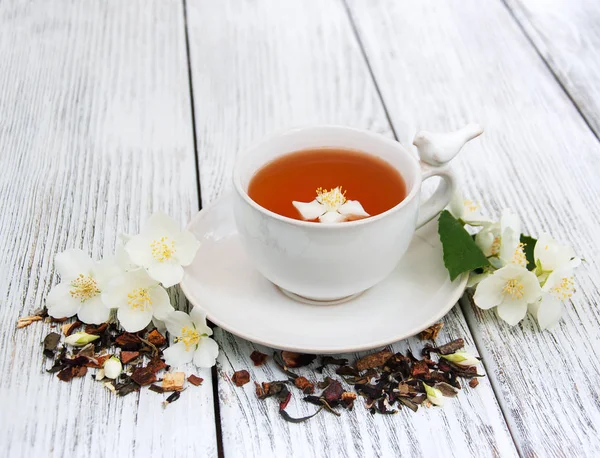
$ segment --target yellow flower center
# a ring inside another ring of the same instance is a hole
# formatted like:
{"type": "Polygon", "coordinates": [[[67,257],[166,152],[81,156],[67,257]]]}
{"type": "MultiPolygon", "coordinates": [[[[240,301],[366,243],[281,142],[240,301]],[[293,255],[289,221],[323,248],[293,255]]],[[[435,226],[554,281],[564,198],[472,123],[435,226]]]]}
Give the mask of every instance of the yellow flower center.
{"type": "Polygon", "coordinates": [[[339,187],[334,188],[329,191],[320,187],[316,189],[317,196],[316,200],[325,206],[327,212],[333,212],[338,210],[340,206],[346,202],[346,196],[345,198],[346,191],[343,191],[342,186],[337,186],[339,187]]]}
{"type": "Polygon", "coordinates": [[[559,299],[564,301],[572,296],[575,290],[574,285],[574,277],[565,277],[561,279],[560,283],[553,287],[550,291],[555,294],[559,299]]]}
{"type": "Polygon", "coordinates": [[[493,241],[491,247],[491,254],[492,256],[496,256],[500,253],[501,238],[500,236],[496,236],[493,241]]]}
{"type": "Polygon", "coordinates": [[[80,274],[76,279],[71,282],[72,289],[70,290],[70,294],[73,298],[78,299],[83,302],[96,296],[101,292],[98,288],[96,281],[89,275],[80,274]]]}
{"type": "Polygon", "coordinates": [[[512,263],[518,265],[522,267],[526,267],[527,265],[527,261],[526,256],[524,250],[525,244],[521,243],[519,243],[513,255],[512,263]]]}
{"type": "Polygon", "coordinates": [[[132,292],[128,294],[128,304],[132,309],[141,311],[145,311],[149,309],[152,305],[152,301],[150,297],[147,289],[141,288],[135,288],[132,292]]]}
{"type": "Polygon", "coordinates": [[[478,210],[479,210],[480,206],[476,203],[470,200],[464,200],[463,203],[464,207],[470,212],[474,212],[478,210]]]}
{"type": "Polygon", "coordinates": [[[201,336],[200,335],[195,328],[183,327],[181,331],[181,335],[175,338],[175,342],[183,342],[186,347],[186,351],[189,351],[192,347],[195,348],[198,344],[200,340],[201,336]]]}
{"type": "Polygon", "coordinates": [[[152,241],[151,245],[152,255],[157,261],[162,262],[171,259],[176,251],[174,241],[173,241],[167,237],[163,237],[158,240],[152,241]]]}
{"type": "Polygon", "coordinates": [[[503,294],[509,294],[513,300],[520,299],[522,298],[524,294],[523,292],[524,286],[519,280],[515,279],[509,279],[505,284],[502,290],[503,294]]]}

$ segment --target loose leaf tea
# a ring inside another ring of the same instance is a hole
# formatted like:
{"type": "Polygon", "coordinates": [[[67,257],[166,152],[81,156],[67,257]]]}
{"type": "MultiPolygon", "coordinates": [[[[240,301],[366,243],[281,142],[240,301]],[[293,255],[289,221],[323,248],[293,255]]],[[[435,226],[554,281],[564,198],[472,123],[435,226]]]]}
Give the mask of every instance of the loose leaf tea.
{"type": "Polygon", "coordinates": [[[255,366],[259,366],[263,365],[268,357],[267,355],[255,350],[255,352],[254,350],[250,356],[250,357],[253,362],[255,366]]]}
{"type": "MultiPolygon", "coordinates": [[[[454,364],[442,358],[438,361],[431,360],[431,354],[445,355],[454,353],[464,347],[464,340],[460,338],[437,347],[427,345],[422,349],[423,359],[418,359],[409,351],[403,354],[386,349],[364,356],[351,365],[344,359],[337,359],[326,356],[320,358],[321,365],[315,368],[315,372],[319,373],[329,364],[339,365],[335,372],[343,381],[331,377],[327,377],[315,384],[306,377],[298,374],[291,370],[279,352],[273,353],[273,361],[290,380],[255,383],[257,398],[264,400],[270,397],[276,397],[279,403],[279,413],[284,420],[295,423],[306,421],[324,410],[339,416],[339,408],[350,410],[354,407],[358,395],[364,399],[364,405],[373,414],[394,414],[404,407],[416,412],[423,403],[429,403],[426,387],[435,388],[444,397],[456,397],[461,388],[458,377],[470,379],[470,386],[475,387],[478,383],[476,377],[482,377],[477,372],[476,367],[465,367],[454,364]],[[285,410],[293,398],[293,392],[288,389],[290,381],[301,394],[302,401],[320,407],[313,415],[299,418],[292,417],[285,410]],[[322,391],[315,394],[317,388],[322,391]],[[346,388],[344,384],[353,388],[346,388]]],[[[286,358],[288,362],[305,361],[300,354],[292,354],[295,356],[286,358]]],[[[313,355],[308,355],[307,359],[315,360],[313,355]]],[[[438,333],[441,326],[437,326],[438,333]]]]}
{"type": "Polygon", "coordinates": [[[248,371],[244,370],[239,370],[241,371],[236,371],[233,375],[231,379],[236,386],[240,387],[244,385],[249,382],[250,378],[248,371]]]}

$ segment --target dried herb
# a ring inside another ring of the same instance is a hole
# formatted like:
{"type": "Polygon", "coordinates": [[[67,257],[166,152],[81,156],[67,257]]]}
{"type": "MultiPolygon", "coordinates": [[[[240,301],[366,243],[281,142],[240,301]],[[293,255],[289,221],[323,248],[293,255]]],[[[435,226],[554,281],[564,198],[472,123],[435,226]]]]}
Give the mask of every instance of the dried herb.
{"type": "Polygon", "coordinates": [[[124,332],[115,339],[115,344],[125,350],[131,351],[140,350],[142,346],[142,342],[139,337],[135,334],[124,332]]]}
{"type": "Polygon", "coordinates": [[[91,325],[87,325],[85,328],[85,332],[89,334],[98,335],[102,335],[108,328],[108,323],[102,323],[101,325],[97,326],[91,325]]]}
{"type": "Polygon", "coordinates": [[[164,393],[164,389],[160,386],[153,384],[151,386],[150,384],[149,390],[160,394],[164,393]]]}
{"type": "Polygon", "coordinates": [[[308,380],[308,379],[302,376],[298,376],[294,381],[294,385],[301,390],[306,394],[312,394],[314,391],[314,384],[308,380]]]}
{"type": "Polygon", "coordinates": [[[56,349],[60,340],[60,334],[53,332],[51,332],[44,338],[43,343],[44,348],[43,352],[46,357],[50,358],[54,358],[54,352],[56,349]]]}
{"type": "Polygon", "coordinates": [[[259,366],[263,365],[266,361],[268,357],[268,355],[267,355],[255,350],[251,353],[250,357],[253,362],[255,366],[259,366]]]}
{"type": "Polygon", "coordinates": [[[324,356],[320,358],[320,366],[316,368],[316,372],[322,373],[323,369],[329,365],[345,366],[348,362],[348,360],[344,358],[334,358],[330,356],[324,356]]]}
{"type": "Polygon", "coordinates": [[[181,372],[174,372],[172,373],[165,373],[163,379],[162,383],[162,387],[164,391],[182,391],[185,381],[185,373],[181,372]]]}
{"type": "Polygon", "coordinates": [[[148,334],[147,339],[150,343],[156,347],[161,347],[165,345],[166,345],[166,338],[156,329],[154,329],[148,334]]]}
{"type": "Polygon", "coordinates": [[[476,388],[478,386],[479,382],[480,381],[476,378],[472,378],[469,382],[469,386],[472,388],[476,388]]]}
{"type": "Polygon", "coordinates": [[[236,371],[231,378],[231,379],[236,386],[240,387],[244,385],[249,382],[250,378],[250,376],[247,370],[239,370],[241,371],[236,371]]]}
{"type": "Polygon", "coordinates": [[[122,351],[120,355],[121,362],[124,364],[127,364],[136,358],[139,357],[140,353],[136,351],[122,351]]]}
{"type": "Polygon", "coordinates": [[[443,327],[445,325],[442,323],[437,323],[433,325],[422,331],[419,335],[420,339],[423,340],[434,340],[438,337],[439,333],[443,327]]]}
{"type": "Polygon", "coordinates": [[[297,368],[301,367],[306,366],[312,363],[316,357],[316,355],[308,354],[304,354],[286,351],[282,351],[281,355],[284,365],[285,366],[291,368],[297,368]]]}
{"type": "Polygon", "coordinates": [[[358,360],[355,365],[358,370],[361,371],[372,368],[376,368],[382,366],[393,354],[390,350],[387,349],[371,354],[364,357],[358,360]]]}
{"type": "Polygon", "coordinates": [[[187,379],[192,385],[197,386],[201,385],[204,380],[204,379],[197,376],[193,374],[191,374],[187,379]]]}
{"type": "Polygon", "coordinates": [[[154,372],[148,367],[139,367],[133,371],[132,376],[131,374],[131,379],[139,385],[144,386],[149,385],[157,381],[157,378],[154,372]]]}
{"type": "Polygon", "coordinates": [[[163,369],[165,369],[168,367],[164,361],[158,356],[154,356],[150,361],[147,366],[147,368],[156,374],[158,372],[163,369]]]}
{"type": "Polygon", "coordinates": [[[164,402],[163,404],[165,407],[171,403],[172,403],[178,400],[179,399],[181,394],[180,391],[175,391],[169,396],[167,398],[164,402]]]}
{"type": "Polygon", "coordinates": [[[311,415],[299,418],[295,418],[290,416],[285,410],[281,409],[280,408],[279,412],[283,419],[289,422],[294,423],[301,423],[310,419],[320,413],[323,408],[324,407],[322,407],[312,414],[311,415]]]}

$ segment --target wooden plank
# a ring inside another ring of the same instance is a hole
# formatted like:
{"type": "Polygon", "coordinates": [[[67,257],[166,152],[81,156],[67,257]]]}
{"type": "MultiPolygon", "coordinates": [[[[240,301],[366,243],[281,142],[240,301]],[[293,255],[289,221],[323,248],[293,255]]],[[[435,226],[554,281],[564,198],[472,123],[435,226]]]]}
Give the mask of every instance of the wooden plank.
{"type": "Polygon", "coordinates": [[[592,0],[560,0],[556,1],[534,0],[505,0],[505,2],[545,60],[580,110],[597,136],[600,136],[600,88],[598,84],[600,80],[600,13],[600,3],[592,0]]]}
{"type": "MultiPolygon", "coordinates": [[[[50,326],[39,322],[23,330],[15,330],[16,320],[43,304],[51,286],[58,280],[53,267],[54,255],[68,247],[81,247],[97,257],[112,252],[119,232],[135,232],[152,211],[161,209],[185,224],[198,209],[198,204],[182,4],[178,1],[155,0],[74,2],[66,0],[20,2],[8,0],[0,3],[0,204],[0,328],[0,395],[3,413],[0,417],[0,441],[4,456],[199,456],[216,456],[216,435],[210,370],[198,372],[207,382],[184,392],[180,401],[163,410],[163,396],[147,391],[118,399],[89,376],[66,384],[45,372],[40,343],[50,326]]],[[[181,292],[172,294],[182,308],[186,303],[181,292]]]]}
{"type": "Polygon", "coordinates": [[[576,274],[578,292],[567,305],[564,319],[557,330],[542,333],[530,318],[512,329],[505,325],[494,314],[466,304],[464,308],[473,333],[520,451],[525,456],[591,456],[600,449],[597,427],[600,422],[600,406],[594,400],[600,396],[600,343],[598,278],[600,274],[597,258],[600,248],[598,236],[600,184],[597,179],[600,146],[592,133],[502,3],[498,1],[480,2],[475,0],[410,2],[351,0],[349,5],[393,123],[410,120],[416,125],[438,130],[454,129],[470,119],[480,121],[487,129],[473,154],[463,154],[457,163],[467,195],[481,201],[492,215],[498,216],[502,208],[511,206],[522,218],[526,231],[536,236],[546,230],[560,240],[571,242],[586,261],[576,274]]]}
{"type": "MultiPolygon", "coordinates": [[[[342,4],[337,1],[293,1],[265,0],[241,2],[232,0],[216,3],[206,0],[193,0],[188,3],[188,16],[202,194],[204,203],[210,202],[229,186],[231,170],[237,153],[272,131],[295,125],[318,123],[338,123],[371,129],[392,136],[386,117],[342,4]]],[[[443,454],[493,456],[512,456],[516,452],[487,379],[475,390],[466,390],[445,409],[424,409],[415,415],[405,411],[395,416],[371,416],[360,401],[354,411],[337,418],[327,414],[302,424],[288,424],[280,418],[273,400],[257,401],[252,383],[237,389],[229,378],[235,370],[247,369],[255,381],[264,381],[282,378],[274,367],[254,368],[248,357],[256,346],[218,329],[215,335],[221,347],[218,387],[224,456],[433,456],[443,454]]],[[[464,335],[473,349],[462,312],[457,308],[445,319],[447,332],[442,339],[464,335]]],[[[394,349],[421,348],[422,344],[413,339],[394,345],[394,349]]],[[[312,406],[289,406],[292,414],[308,414],[312,406]]]]}

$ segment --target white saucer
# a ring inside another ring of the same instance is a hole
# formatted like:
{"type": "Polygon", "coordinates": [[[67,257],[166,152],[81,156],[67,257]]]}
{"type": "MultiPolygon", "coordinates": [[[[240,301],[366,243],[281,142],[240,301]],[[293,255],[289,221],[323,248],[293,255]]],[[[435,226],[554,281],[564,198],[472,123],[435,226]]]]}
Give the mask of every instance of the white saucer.
{"type": "Polygon", "coordinates": [[[231,195],[226,195],[198,213],[187,227],[200,240],[201,245],[193,263],[188,267],[180,287],[193,305],[204,310],[211,321],[222,328],[242,338],[274,348],[306,353],[340,353],[373,349],[412,336],[438,321],[455,305],[465,289],[467,274],[451,282],[443,263],[441,243],[437,234],[437,221],[432,222],[417,232],[407,252],[395,270],[386,280],[360,295],[340,304],[332,305],[312,305],[299,302],[286,295],[254,269],[241,244],[233,216],[231,195]]]}

